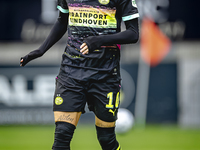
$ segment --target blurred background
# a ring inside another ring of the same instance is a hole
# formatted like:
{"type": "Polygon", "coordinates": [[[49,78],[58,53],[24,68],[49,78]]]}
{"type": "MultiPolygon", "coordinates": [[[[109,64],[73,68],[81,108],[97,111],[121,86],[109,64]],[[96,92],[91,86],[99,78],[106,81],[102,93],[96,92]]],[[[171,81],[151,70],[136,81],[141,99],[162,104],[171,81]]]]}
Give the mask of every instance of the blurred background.
{"type": "MultiPolygon", "coordinates": [[[[125,45],[122,46],[121,55],[121,71],[122,79],[121,102],[120,108],[125,108],[131,111],[135,118],[136,124],[138,120],[142,120],[138,126],[142,126],[147,125],[147,131],[137,131],[134,126],[128,135],[118,137],[123,141],[126,146],[126,150],[135,148],[145,150],[156,150],[156,145],[159,145],[158,149],[183,150],[200,150],[200,145],[192,142],[200,141],[200,36],[200,14],[198,8],[200,5],[200,1],[174,0],[136,0],[140,15],[140,31],[144,17],[152,18],[162,32],[170,39],[171,43],[170,50],[161,62],[153,67],[143,62],[140,55],[141,46],[140,40],[137,44],[125,45]],[[181,140],[174,145],[161,144],[155,143],[162,136],[169,135],[165,142],[169,143],[173,143],[173,138],[181,140]],[[136,142],[133,146],[126,143],[126,139],[143,140],[153,142],[142,146],[136,142]],[[141,99],[145,99],[140,105],[142,113],[136,111],[137,100],[141,102],[141,99]],[[162,125],[169,127],[163,131],[161,128],[162,125]],[[157,137],[156,141],[151,141],[152,136],[157,137]],[[141,68],[145,69],[143,73],[139,71],[141,68]],[[178,134],[174,137],[170,132],[178,134]],[[185,148],[179,148],[181,144],[185,148]],[[144,132],[144,136],[140,135],[144,132]],[[139,87],[146,87],[144,89],[139,87]]],[[[67,34],[47,52],[43,57],[31,62],[24,68],[19,67],[20,58],[33,50],[38,48],[48,35],[58,15],[55,0],[0,0],[0,149],[4,150],[11,149],[29,149],[50,149],[49,142],[53,142],[54,122],[52,108],[55,80],[55,78],[58,73],[62,55],[66,44],[67,34]],[[26,139],[27,134],[33,134],[38,131],[44,133],[44,138],[41,134],[41,140],[46,139],[48,147],[43,146],[46,144],[36,144],[38,134],[34,142],[26,144],[30,146],[19,145],[16,141],[21,142],[20,138],[26,139]],[[26,131],[23,136],[22,131],[26,131]],[[10,147],[14,144],[14,148],[10,147]]],[[[79,125],[83,129],[83,135],[91,132],[91,137],[95,136],[95,128],[91,131],[87,128],[88,124],[94,124],[94,115],[89,111],[81,117],[79,125]]],[[[98,145],[92,149],[101,149],[98,145]]],[[[122,23],[122,31],[126,27],[122,23]]],[[[74,150],[78,144],[74,144],[74,150]]],[[[88,145],[85,145],[85,149],[88,149],[88,145]]],[[[75,137],[77,140],[81,135],[75,137]]],[[[82,143],[84,145],[87,141],[82,143]]]]}

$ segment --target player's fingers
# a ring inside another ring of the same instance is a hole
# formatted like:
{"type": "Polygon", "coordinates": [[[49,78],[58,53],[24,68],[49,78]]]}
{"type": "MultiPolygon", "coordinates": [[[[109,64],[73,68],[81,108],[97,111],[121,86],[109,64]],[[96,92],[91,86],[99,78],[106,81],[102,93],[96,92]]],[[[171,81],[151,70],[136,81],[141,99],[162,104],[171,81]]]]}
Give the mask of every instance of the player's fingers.
{"type": "Polygon", "coordinates": [[[88,49],[81,54],[85,55],[83,54],[88,54],[88,49]]]}
{"type": "Polygon", "coordinates": [[[80,52],[82,53],[87,50],[88,50],[88,47],[86,46],[82,48],[80,52]]]}
{"type": "Polygon", "coordinates": [[[86,46],[88,45],[85,43],[83,43],[80,47],[81,49],[86,46]]]}
{"type": "Polygon", "coordinates": [[[84,50],[88,49],[87,45],[85,45],[81,47],[81,52],[86,51],[84,50]]]}
{"type": "Polygon", "coordinates": [[[23,60],[22,58],[20,61],[20,66],[22,66],[23,60]]]}
{"type": "Polygon", "coordinates": [[[84,54],[88,53],[88,48],[86,44],[80,51],[83,55],[84,54]]]}

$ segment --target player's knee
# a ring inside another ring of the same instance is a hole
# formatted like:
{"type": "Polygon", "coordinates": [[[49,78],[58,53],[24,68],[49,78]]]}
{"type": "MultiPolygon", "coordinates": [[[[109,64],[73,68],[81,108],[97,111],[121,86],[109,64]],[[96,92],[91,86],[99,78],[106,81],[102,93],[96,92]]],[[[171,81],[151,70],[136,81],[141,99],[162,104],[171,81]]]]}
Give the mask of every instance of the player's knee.
{"type": "Polygon", "coordinates": [[[97,137],[101,146],[103,150],[120,150],[120,146],[116,139],[115,131],[115,127],[109,128],[104,128],[98,127],[96,126],[97,133],[97,137]]]}
{"type": "Polygon", "coordinates": [[[55,150],[70,150],[70,143],[73,136],[74,131],[76,127],[72,124],[65,122],[56,122],[56,127],[55,132],[54,143],[52,149],[55,150]]]}

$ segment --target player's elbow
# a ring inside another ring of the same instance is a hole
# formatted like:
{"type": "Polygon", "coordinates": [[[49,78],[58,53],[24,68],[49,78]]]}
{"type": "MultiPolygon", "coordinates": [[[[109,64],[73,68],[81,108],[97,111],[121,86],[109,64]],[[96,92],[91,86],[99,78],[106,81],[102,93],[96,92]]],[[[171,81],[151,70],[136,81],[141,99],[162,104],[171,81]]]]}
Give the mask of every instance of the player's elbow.
{"type": "Polygon", "coordinates": [[[133,34],[135,35],[132,37],[132,43],[137,43],[139,39],[139,33],[137,32],[133,34]]]}
{"type": "Polygon", "coordinates": [[[133,44],[138,42],[139,38],[139,32],[134,30],[127,30],[129,31],[128,34],[129,32],[128,37],[127,39],[131,45],[132,42],[133,44]]]}
{"type": "Polygon", "coordinates": [[[139,40],[139,31],[137,30],[136,32],[134,29],[133,34],[133,35],[132,39],[133,43],[137,43],[139,40]]]}

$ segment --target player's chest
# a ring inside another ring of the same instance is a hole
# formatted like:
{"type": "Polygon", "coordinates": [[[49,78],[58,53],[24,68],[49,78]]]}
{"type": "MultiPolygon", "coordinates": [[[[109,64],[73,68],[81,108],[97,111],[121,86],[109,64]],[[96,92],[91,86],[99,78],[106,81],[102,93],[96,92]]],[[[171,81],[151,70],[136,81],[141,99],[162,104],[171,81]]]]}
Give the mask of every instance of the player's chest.
{"type": "Polygon", "coordinates": [[[67,2],[68,7],[69,11],[69,25],[72,26],[80,26],[98,28],[115,28],[117,27],[116,12],[116,8],[113,4],[113,0],[112,1],[110,0],[66,0],[67,2]]]}

